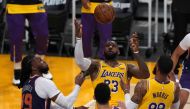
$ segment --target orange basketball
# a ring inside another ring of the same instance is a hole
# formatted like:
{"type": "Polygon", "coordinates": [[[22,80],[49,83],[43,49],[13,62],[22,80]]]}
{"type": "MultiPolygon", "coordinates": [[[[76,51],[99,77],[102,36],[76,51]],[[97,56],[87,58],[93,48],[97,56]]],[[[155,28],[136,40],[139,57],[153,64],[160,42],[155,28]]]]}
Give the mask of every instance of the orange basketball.
{"type": "Polygon", "coordinates": [[[110,5],[105,3],[102,3],[96,7],[94,13],[94,14],[96,21],[102,24],[105,24],[112,23],[113,19],[114,21],[115,16],[115,12],[113,6],[110,5]]]}

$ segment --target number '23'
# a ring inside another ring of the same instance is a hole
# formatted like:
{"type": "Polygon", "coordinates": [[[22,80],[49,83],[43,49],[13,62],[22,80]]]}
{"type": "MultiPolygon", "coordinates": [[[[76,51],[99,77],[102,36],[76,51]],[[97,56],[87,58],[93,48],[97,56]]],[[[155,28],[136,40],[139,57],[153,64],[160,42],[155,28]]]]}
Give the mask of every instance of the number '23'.
{"type": "Polygon", "coordinates": [[[113,88],[110,90],[113,92],[117,92],[118,90],[118,85],[119,85],[117,81],[115,80],[109,81],[111,80],[104,80],[104,83],[108,85],[113,84],[113,88]]]}

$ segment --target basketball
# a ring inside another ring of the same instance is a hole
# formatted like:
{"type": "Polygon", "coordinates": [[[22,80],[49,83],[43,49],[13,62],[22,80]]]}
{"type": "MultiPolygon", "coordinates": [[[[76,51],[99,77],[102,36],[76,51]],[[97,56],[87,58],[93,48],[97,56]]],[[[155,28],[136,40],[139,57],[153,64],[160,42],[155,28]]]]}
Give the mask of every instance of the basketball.
{"type": "Polygon", "coordinates": [[[112,23],[113,19],[114,21],[115,16],[115,12],[113,6],[110,5],[105,3],[102,3],[96,7],[94,13],[94,14],[96,21],[102,24],[105,24],[112,23]]]}

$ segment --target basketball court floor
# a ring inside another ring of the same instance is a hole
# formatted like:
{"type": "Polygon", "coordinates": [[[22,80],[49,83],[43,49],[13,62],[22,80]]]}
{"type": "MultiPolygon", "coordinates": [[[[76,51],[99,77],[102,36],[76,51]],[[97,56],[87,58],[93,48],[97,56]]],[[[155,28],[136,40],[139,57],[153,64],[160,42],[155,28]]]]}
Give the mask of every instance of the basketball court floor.
{"type": "MultiPolygon", "coordinates": [[[[9,55],[0,55],[0,109],[20,109],[21,103],[21,89],[19,89],[16,87],[12,85],[13,71],[13,65],[10,61],[9,59],[9,55]]],[[[80,70],[77,66],[74,59],[73,58],[63,57],[46,57],[46,61],[49,65],[51,73],[52,71],[53,76],[53,80],[57,86],[63,93],[65,95],[69,94],[72,90],[74,86],[74,79],[76,75],[80,72],[80,70]]],[[[74,105],[74,106],[78,106],[83,105],[89,101],[93,98],[93,91],[91,82],[89,78],[87,78],[82,86],[78,97],[74,105]]],[[[136,83],[139,80],[135,79],[132,79],[131,88],[131,94],[133,94],[134,87],[136,83]]],[[[155,64],[154,62],[147,62],[147,64],[150,70],[151,73],[153,69],[155,64]]],[[[185,108],[183,109],[190,109],[190,98],[185,108]]],[[[134,61],[131,61],[121,60],[122,62],[136,64],[134,61]]],[[[153,77],[152,73],[151,76],[152,77],[153,77]]]]}

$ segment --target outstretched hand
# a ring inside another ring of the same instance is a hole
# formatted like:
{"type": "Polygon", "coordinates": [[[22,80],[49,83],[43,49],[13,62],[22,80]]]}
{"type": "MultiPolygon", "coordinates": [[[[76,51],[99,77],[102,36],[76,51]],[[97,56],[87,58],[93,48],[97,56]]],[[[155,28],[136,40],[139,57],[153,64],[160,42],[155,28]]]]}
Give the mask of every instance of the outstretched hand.
{"type": "Polygon", "coordinates": [[[75,35],[77,38],[81,38],[82,36],[82,25],[79,21],[75,19],[75,35]]]}
{"type": "Polygon", "coordinates": [[[130,43],[130,48],[132,49],[133,53],[138,53],[139,51],[139,41],[137,33],[135,33],[137,32],[133,33],[129,41],[130,43]]]}

